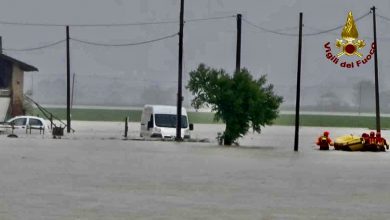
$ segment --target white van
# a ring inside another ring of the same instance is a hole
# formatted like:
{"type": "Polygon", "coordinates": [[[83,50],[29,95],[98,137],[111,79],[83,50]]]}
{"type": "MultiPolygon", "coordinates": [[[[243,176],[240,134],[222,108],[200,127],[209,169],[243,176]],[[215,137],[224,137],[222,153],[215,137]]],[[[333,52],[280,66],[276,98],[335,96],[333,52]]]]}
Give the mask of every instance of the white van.
{"type": "MultiPolygon", "coordinates": [[[[142,113],[141,120],[140,137],[165,138],[172,138],[176,137],[176,123],[177,108],[176,106],[156,105],[145,105],[142,113]]],[[[185,108],[182,108],[181,136],[186,139],[190,139],[190,130],[193,130],[193,125],[188,123],[188,117],[185,108]]]]}

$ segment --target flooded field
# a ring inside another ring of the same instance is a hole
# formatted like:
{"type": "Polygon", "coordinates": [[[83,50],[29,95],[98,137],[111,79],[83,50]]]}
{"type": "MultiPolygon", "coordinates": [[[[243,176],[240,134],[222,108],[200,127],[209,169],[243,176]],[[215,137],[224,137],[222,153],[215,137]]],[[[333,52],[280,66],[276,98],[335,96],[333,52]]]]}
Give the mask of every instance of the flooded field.
{"type": "MultiPolygon", "coordinates": [[[[41,135],[37,133],[29,135],[19,130],[19,138],[8,138],[4,135],[0,135],[0,220],[27,219],[83,220],[92,219],[265,219],[390,219],[390,191],[388,190],[390,178],[390,153],[318,151],[314,144],[315,139],[325,129],[310,127],[301,127],[299,152],[293,152],[294,127],[275,126],[264,128],[261,134],[249,134],[239,141],[240,147],[228,147],[218,146],[216,139],[217,133],[224,130],[224,125],[196,125],[192,137],[196,139],[208,139],[209,143],[191,142],[178,143],[167,141],[139,141],[139,124],[129,124],[129,140],[123,140],[124,123],[114,122],[74,122],[72,127],[77,131],[72,134],[66,134],[62,139],[53,139],[50,134],[41,135]]],[[[350,133],[360,135],[366,129],[326,128],[331,134],[331,138],[350,133]]],[[[383,131],[384,137],[390,137],[390,131],[383,131]]]]}

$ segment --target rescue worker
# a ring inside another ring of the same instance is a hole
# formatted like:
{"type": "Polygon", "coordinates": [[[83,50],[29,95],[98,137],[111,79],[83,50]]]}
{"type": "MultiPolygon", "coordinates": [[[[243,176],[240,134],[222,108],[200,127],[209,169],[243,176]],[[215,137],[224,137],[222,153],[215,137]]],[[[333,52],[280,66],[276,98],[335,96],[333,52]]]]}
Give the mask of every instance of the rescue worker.
{"type": "Polygon", "coordinates": [[[368,140],[367,150],[372,151],[378,151],[376,140],[375,132],[371,131],[368,140]]]}
{"type": "Polygon", "coordinates": [[[366,151],[370,148],[368,147],[369,145],[369,134],[365,133],[363,133],[362,136],[362,140],[363,146],[362,151],[366,151]]]}
{"type": "Polygon", "coordinates": [[[381,138],[381,134],[382,133],[378,132],[376,134],[376,139],[377,149],[380,151],[386,151],[387,148],[388,151],[389,147],[389,146],[386,141],[382,136],[381,138]],[[386,149],[385,148],[386,145],[386,149]]]}
{"type": "Polygon", "coordinates": [[[329,132],[327,131],[325,131],[322,136],[319,137],[316,143],[320,148],[320,150],[329,150],[329,146],[333,146],[333,142],[332,141],[329,137],[329,132]]]}

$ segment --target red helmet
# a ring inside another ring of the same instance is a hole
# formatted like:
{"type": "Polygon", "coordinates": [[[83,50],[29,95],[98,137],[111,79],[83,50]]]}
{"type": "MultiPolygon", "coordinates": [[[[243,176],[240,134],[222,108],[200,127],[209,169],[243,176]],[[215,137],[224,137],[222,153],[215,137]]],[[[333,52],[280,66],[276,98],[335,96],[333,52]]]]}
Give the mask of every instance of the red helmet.
{"type": "Polygon", "coordinates": [[[370,137],[375,137],[375,132],[371,131],[370,133],[370,137]]]}
{"type": "Polygon", "coordinates": [[[379,132],[377,132],[376,135],[376,137],[381,137],[381,133],[379,132]]]}
{"type": "Polygon", "coordinates": [[[325,131],[324,134],[324,136],[328,137],[329,135],[329,131],[325,131]]]}

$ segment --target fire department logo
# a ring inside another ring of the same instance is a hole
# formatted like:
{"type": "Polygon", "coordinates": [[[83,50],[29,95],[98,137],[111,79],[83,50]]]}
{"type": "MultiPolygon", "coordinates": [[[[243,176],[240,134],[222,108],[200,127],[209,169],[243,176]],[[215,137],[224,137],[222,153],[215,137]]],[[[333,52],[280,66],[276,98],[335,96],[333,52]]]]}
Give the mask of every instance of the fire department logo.
{"type": "Polygon", "coordinates": [[[364,41],[365,40],[359,40],[358,37],[359,35],[351,10],[348,14],[347,20],[345,25],[341,34],[342,39],[341,40],[337,39],[336,43],[336,47],[341,49],[341,53],[340,51],[337,55],[337,57],[340,57],[344,55],[351,56],[355,55],[361,58],[362,54],[358,51],[366,45],[364,41]]]}
{"type": "Polygon", "coordinates": [[[350,13],[349,11],[346,22],[341,34],[341,39],[337,39],[334,45],[340,50],[337,54],[333,54],[331,41],[324,44],[325,54],[326,58],[333,63],[343,68],[352,69],[356,67],[359,67],[369,62],[374,55],[375,50],[376,46],[374,42],[371,43],[371,47],[367,49],[366,55],[362,56],[364,55],[359,51],[367,45],[364,40],[359,39],[359,34],[351,11],[350,13]]]}

